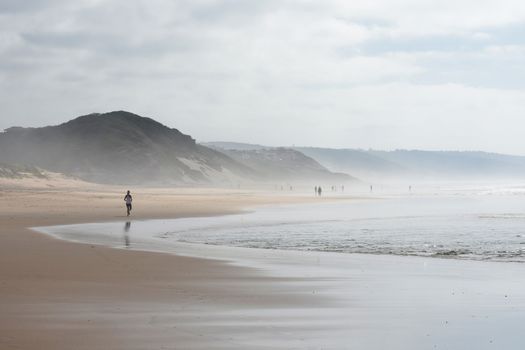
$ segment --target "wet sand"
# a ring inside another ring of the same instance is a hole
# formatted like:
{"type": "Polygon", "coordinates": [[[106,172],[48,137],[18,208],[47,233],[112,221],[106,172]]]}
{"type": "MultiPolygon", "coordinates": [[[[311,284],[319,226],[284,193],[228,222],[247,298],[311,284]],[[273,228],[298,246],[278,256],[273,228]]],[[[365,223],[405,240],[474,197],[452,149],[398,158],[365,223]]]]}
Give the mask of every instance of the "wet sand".
{"type": "MultiPolygon", "coordinates": [[[[521,264],[491,263],[387,256],[343,255],[180,245],[180,251],[184,256],[117,249],[57,240],[32,231],[26,227],[88,222],[125,221],[121,190],[95,187],[82,190],[39,190],[17,189],[0,191],[0,234],[0,349],[383,349],[491,349],[496,348],[521,349],[525,304],[525,271],[521,264]]],[[[305,202],[307,198],[238,191],[188,189],[167,191],[155,190],[135,191],[135,219],[140,219],[227,214],[257,205],[305,202]]]]}

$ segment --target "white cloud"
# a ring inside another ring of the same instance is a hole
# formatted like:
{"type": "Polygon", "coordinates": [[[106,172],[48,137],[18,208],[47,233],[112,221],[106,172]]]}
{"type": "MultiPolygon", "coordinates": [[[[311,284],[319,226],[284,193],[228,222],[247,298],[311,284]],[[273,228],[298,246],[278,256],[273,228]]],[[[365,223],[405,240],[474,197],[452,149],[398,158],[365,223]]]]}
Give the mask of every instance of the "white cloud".
{"type": "Polygon", "coordinates": [[[221,139],[273,144],[294,144],[343,147],[481,149],[525,154],[525,144],[517,132],[523,125],[525,72],[522,68],[525,42],[518,33],[525,25],[525,4],[520,1],[432,1],[428,0],[364,1],[286,1],[268,0],[253,2],[228,0],[168,1],[85,0],[44,2],[40,1],[8,2],[0,7],[0,102],[2,106],[1,129],[13,125],[43,125],[60,122],[84,113],[123,109],[150,116],[203,140],[221,139]]]}

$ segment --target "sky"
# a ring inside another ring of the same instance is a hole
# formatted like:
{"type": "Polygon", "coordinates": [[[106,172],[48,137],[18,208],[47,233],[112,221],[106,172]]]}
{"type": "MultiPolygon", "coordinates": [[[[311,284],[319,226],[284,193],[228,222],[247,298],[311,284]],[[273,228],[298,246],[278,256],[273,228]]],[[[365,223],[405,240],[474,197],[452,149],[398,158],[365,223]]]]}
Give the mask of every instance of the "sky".
{"type": "Polygon", "coordinates": [[[199,141],[236,141],[278,146],[308,146],[375,149],[477,150],[525,155],[525,2],[521,0],[357,0],[353,1],[339,0],[201,0],[0,0],[0,130],[13,126],[41,126],[58,124],[88,113],[125,110],[152,118],[192,136],[199,141]]]}

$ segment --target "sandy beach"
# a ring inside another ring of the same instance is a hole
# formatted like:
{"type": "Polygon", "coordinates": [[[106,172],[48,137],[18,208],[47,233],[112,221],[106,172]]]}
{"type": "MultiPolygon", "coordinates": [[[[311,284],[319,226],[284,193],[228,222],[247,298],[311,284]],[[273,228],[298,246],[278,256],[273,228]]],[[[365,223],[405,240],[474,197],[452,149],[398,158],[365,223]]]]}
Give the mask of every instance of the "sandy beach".
{"type": "MultiPolygon", "coordinates": [[[[181,246],[180,251],[184,256],[169,254],[113,249],[97,245],[73,243],[52,238],[32,230],[27,227],[99,222],[126,221],[122,198],[125,190],[82,183],[72,184],[58,183],[53,188],[32,183],[21,187],[5,183],[0,194],[0,276],[0,349],[340,349],[355,348],[378,349],[435,348],[462,349],[519,348],[525,298],[520,282],[525,276],[520,264],[492,263],[425,258],[273,251],[220,247],[181,246]],[[190,255],[206,255],[209,259],[195,258],[190,255]]],[[[190,189],[134,189],[134,220],[230,214],[262,205],[303,203],[312,200],[307,196],[235,190],[190,189]]]]}
{"type": "MultiPolygon", "coordinates": [[[[201,347],[214,340],[213,334],[200,327],[189,331],[165,330],[155,311],[166,311],[166,306],[179,311],[187,308],[212,309],[217,303],[241,305],[254,303],[291,304],[299,302],[296,298],[272,298],[274,284],[250,270],[229,266],[222,262],[160,254],[114,250],[102,247],[70,243],[53,239],[32,231],[27,227],[74,223],[125,220],[125,212],[122,199],[124,190],[80,183],[55,183],[52,187],[33,182],[17,186],[12,182],[3,183],[0,193],[0,305],[0,349],[128,349],[161,348],[161,344],[171,344],[169,348],[187,348],[197,339],[203,339],[203,334],[207,334],[206,342],[194,342],[201,347]]],[[[218,215],[236,212],[246,207],[282,202],[288,203],[306,201],[303,197],[262,195],[247,191],[235,191],[204,189],[163,190],[159,189],[137,190],[133,191],[135,198],[134,219],[169,218],[188,216],[218,215]]]]}

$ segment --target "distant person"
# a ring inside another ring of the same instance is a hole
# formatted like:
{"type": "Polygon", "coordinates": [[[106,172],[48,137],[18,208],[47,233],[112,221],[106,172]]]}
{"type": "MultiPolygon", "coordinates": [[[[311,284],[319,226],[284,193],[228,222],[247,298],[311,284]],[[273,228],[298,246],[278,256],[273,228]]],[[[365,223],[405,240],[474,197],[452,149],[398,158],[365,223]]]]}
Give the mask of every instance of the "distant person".
{"type": "Polygon", "coordinates": [[[370,192],[373,192],[373,187],[374,186],[370,185],[370,192]]]}
{"type": "Polygon", "coordinates": [[[322,189],[320,185],[318,188],[318,196],[321,196],[322,194],[322,189]]]}
{"type": "Polygon", "coordinates": [[[130,215],[132,208],[132,195],[131,195],[129,190],[128,189],[126,196],[125,194],[124,200],[126,203],[127,212],[127,216],[131,216],[130,215]]]}

